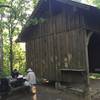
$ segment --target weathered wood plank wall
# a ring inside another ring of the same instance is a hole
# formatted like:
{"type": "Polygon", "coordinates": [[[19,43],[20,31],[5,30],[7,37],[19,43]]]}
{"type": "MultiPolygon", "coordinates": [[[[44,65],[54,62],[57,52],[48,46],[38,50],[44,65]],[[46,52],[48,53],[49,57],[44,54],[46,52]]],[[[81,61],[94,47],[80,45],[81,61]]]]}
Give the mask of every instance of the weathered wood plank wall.
{"type": "MultiPolygon", "coordinates": [[[[86,61],[85,56],[86,58],[85,49],[85,35],[84,37],[85,29],[83,28],[84,24],[84,16],[83,16],[79,13],[75,12],[72,8],[72,12],[71,10],[65,12],[64,10],[59,14],[48,18],[44,23],[39,25],[38,30],[33,32],[32,36],[28,42],[26,43],[27,53],[27,66],[32,66],[38,76],[39,77],[48,78],[52,80],[56,80],[56,75],[60,75],[58,74],[59,72],[60,74],[59,69],[67,68],[68,69],[85,69],[86,65],[86,61]],[[38,33],[35,33],[36,32],[38,33]]],[[[57,77],[60,78],[59,76],[57,77]]]]}

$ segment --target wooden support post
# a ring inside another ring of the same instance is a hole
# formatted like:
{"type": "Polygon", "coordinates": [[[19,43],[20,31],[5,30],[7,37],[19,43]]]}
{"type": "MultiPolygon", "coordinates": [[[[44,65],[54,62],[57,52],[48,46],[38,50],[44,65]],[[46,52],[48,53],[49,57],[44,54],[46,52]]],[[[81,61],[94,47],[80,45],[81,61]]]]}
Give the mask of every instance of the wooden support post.
{"type": "Polygon", "coordinates": [[[87,41],[88,37],[87,36],[87,32],[84,33],[86,33],[85,36],[85,45],[86,59],[86,78],[85,89],[84,93],[85,91],[85,100],[91,100],[90,90],[90,86],[89,75],[89,67],[88,54],[88,46],[87,41]]]}

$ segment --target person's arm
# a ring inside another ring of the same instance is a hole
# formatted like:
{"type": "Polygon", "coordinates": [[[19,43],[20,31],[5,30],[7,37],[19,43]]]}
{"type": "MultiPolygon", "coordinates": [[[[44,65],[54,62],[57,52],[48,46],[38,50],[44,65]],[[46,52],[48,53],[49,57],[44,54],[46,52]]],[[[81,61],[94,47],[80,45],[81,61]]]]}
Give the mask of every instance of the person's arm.
{"type": "Polygon", "coordinates": [[[30,74],[28,73],[26,76],[26,80],[29,81],[30,74]]]}

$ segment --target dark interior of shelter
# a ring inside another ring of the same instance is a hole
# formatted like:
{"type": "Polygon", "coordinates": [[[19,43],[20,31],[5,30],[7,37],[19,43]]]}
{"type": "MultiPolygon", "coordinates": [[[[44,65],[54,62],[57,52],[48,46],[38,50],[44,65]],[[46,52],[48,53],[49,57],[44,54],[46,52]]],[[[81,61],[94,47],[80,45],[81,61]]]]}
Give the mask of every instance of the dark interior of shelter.
{"type": "Polygon", "coordinates": [[[99,73],[100,73],[100,34],[98,33],[93,33],[91,37],[90,38],[88,46],[88,54],[89,58],[88,56],[89,60],[89,67],[90,73],[96,73],[94,72],[99,73]]]}

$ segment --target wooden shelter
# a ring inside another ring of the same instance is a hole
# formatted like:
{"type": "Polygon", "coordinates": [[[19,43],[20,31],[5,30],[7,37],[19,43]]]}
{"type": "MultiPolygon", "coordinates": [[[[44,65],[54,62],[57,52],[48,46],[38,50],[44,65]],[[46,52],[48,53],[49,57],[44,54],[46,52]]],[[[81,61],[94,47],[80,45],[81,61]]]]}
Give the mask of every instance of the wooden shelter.
{"type": "Polygon", "coordinates": [[[99,72],[100,70],[100,52],[99,54],[100,48],[100,11],[98,8],[91,6],[83,4],[69,0],[40,0],[37,6],[28,20],[20,35],[19,36],[19,41],[25,42],[26,44],[26,57],[27,65],[28,67],[32,67],[36,74],[39,79],[44,78],[52,81],[56,81],[73,84],[74,83],[84,85],[89,86],[89,77],[88,79],[89,72],[99,72]]]}

